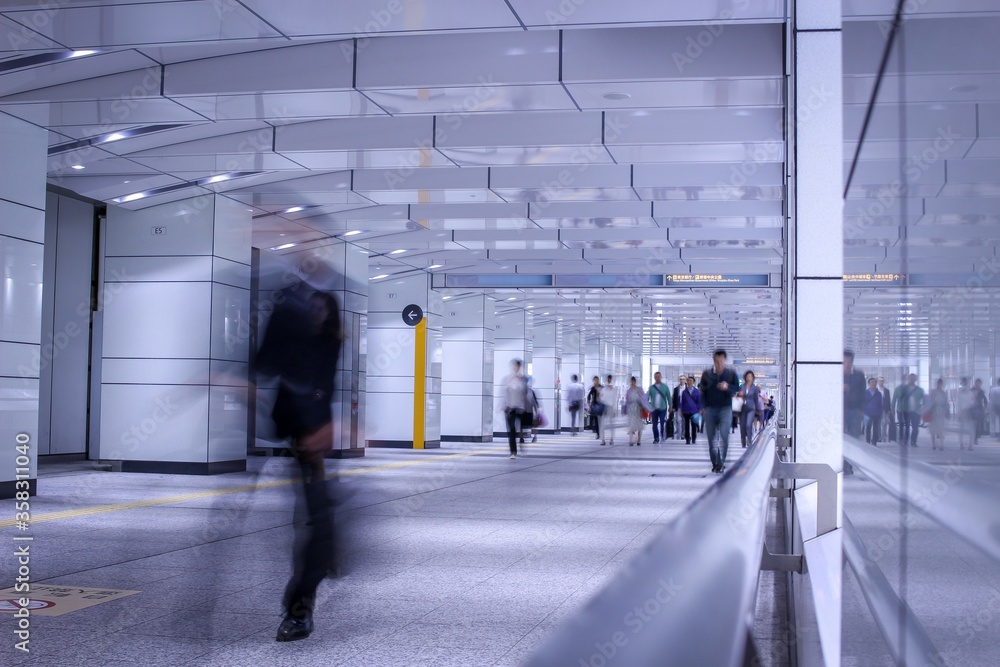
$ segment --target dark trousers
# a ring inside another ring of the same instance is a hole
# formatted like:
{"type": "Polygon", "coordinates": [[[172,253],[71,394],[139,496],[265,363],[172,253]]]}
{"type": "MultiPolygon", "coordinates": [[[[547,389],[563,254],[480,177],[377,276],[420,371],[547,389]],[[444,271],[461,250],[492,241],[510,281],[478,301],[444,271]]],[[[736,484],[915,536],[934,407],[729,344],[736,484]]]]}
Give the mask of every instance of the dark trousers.
{"type": "Polygon", "coordinates": [[[897,411],[898,435],[898,442],[906,445],[909,441],[909,422],[906,411],[897,411]]]}
{"type": "Polygon", "coordinates": [[[517,451],[517,441],[525,424],[530,421],[526,417],[529,413],[514,409],[506,410],[506,422],[508,430],[508,436],[510,451],[511,455],[516,455],[517,451]]]}
{"type": "Polygon", "coordinates": [[[652,429],[654,442],[666,439],[666,415],[667,411],[663,409],[652,411],[652,429]]]}
{"type": "MultiPolygon", "coordinates": [[[[911,446],[915,446],[917,441],[921,420],[921,416],[919,412],[905,412],[901,413],[904,420],[904,433],[908,434],[908,441],[911,446]]],[[[905,437],[900,440],[902,444],[907,444],[907,438],[905,437]]]]}
{"type": "Polygon", "coordinates": [[[312,614],[317,588],[321,582],[335,566],[335,540],[333,520],[333,504],[328,494],[327,483],[321,457],[313,457],[309,460],[305,457],[296,455],[300,470],[306,515],[300,516],[295,520],[296,542],[292,575],[286,587],[283,600],[286,614],[296,618],[304,618],[312,614]]]}
{"type": "Polygon", "coordinates": [[[753,437],[753,424],[756,414],[754,410],[744,410],[738,414],[741,440],[742,447],[745,447],[749,445],[753,437]]]}
{"type": "Polygon", "coordinates": [[[869,416],[865,428],[865,432],[866,442],[869,444],[877,445],[881,438],[881,416],[869,416]]]}
{"type": "Polygon", "coordinates": [[[689,444],[695,443],[698,430],[697,426],[693,423],[693,414],[683,414],[684,426],[684,434],[685,442],[689,444]]]}

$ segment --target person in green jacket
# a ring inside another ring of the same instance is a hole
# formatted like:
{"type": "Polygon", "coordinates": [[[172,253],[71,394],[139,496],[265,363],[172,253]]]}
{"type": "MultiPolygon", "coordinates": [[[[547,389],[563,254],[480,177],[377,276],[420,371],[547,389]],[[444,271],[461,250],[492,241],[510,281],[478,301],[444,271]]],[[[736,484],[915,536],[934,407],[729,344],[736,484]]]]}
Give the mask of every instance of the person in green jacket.
{"type": "Polygon", "coordinates": [[[921,421],[921,413],[926,392],[916,384],[917,375],[910,373],[907,384],[897,387],[894,393],[892,404],[893,409],[898,412],[901,430],[900,435],[900,443],[904,445],[908,443],[915,448],[921,421]]]}

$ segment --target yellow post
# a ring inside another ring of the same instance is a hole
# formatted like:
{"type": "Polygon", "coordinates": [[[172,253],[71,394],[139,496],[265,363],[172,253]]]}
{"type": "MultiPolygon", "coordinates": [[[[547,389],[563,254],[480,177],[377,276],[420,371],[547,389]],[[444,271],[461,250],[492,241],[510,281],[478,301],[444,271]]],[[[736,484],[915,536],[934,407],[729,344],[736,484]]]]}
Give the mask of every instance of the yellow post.
{"type": "Polygon", "coordinates": [[[426,396],[426,316],[415,327],[414,379],[413,428],[413,441],[414,449],[424,449],[426,396]]]}

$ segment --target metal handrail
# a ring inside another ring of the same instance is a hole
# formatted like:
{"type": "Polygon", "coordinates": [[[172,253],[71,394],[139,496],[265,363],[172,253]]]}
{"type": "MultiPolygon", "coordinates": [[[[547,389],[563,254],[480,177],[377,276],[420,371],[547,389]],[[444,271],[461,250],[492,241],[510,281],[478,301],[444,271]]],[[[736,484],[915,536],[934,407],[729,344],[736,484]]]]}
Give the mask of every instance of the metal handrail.
{"type": "Polygon", "coordinates": [[[993,488],[967,476],[966,472],[956,468],[940,468],[921,461],[907,461],[904,467],[900,457],[851,437],[845,437],[843,455],[877,485],[898,499],[903,500],[956,535],[1000,562],[1000,503],[993,488]]]}
{"type": "Polygon", "coordinates": [[[529,667],[545,667],[614,664],[653,667],[660,665],[697,665],[734,666],[743,664],[752,622],[763,546],[771,475],[775,459],[776,426],[773,419],[755,438],[743,456],[724,476],[698,497],[684,513],[669,523],[614,579],[559,629],[525,664],[529,667]],[[713,631],[705,635],[706,623],[713,631]]]}

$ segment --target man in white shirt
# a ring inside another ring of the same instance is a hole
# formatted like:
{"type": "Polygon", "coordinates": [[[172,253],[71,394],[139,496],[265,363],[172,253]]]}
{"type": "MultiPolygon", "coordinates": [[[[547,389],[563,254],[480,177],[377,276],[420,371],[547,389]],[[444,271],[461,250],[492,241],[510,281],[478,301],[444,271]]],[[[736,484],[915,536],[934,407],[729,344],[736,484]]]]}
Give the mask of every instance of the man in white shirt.
{"type": "Polygon", "coordinates": [[[583,384],[579,382],[578,376],[574,374],[571,379],[571,383],[567,388],[568,411],[570,411],[572,436],[576,436],[579,432],[578,417],[582,413],[585,391],[583,384]]]}
{"type": "Polygon", "coordinates": [[[619,400],[617,388],[613,385],[613,376],[609,374],[605,385],[600,389],[599,400],[604,406],[604,410],[599,419],[600,423],[600,427],[601,445],[609,444],[614,446],[614,437],[615,433],[614,422],[617,413],[619,400]]]}

